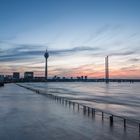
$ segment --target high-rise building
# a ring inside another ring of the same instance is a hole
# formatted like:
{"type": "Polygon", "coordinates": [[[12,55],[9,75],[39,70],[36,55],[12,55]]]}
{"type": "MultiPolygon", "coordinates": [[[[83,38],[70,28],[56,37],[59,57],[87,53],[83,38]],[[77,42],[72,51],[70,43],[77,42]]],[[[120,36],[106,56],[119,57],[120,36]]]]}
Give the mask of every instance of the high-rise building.
{"type": "Polygon", "coordinates": [[[0,75],[0,87],[3,86],[4,86],[4,75],[0,75]]]}
{"type": "Polygon", "coordinates": [[[24,74],[24,78],[27,79],[33,79],[34,75],[34,73],[32,72],[25,72],[24,74]]]}
{"type": "Polygon", "coordinates": [[[13,79],[17,80],[20,79],[20,73],[18,72],[14,72],[13,75],[13,79]]]}
{"type": "Polygon", "coordinates": [[[0,75],[0,82],[3,82],[4,80],[4,75],[0,75]]]}

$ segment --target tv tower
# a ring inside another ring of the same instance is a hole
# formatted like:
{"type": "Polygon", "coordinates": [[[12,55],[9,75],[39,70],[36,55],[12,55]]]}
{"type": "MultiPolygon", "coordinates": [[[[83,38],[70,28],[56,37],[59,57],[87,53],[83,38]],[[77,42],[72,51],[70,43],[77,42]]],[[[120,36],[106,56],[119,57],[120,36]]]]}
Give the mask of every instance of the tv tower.
{"type": "Polygon", "coordinates": [[[48,77],[48,64],[47,63],[49,55],[48,51],[46,49],[45,55],[44,53],[45,61],[45,78],[47,81],[48,77]]]}
{"type": "Polygon", "coordinates": [[[105,58],[105,77],[106,83],[109,83],[109,59],[107,55],[105,58]]]}

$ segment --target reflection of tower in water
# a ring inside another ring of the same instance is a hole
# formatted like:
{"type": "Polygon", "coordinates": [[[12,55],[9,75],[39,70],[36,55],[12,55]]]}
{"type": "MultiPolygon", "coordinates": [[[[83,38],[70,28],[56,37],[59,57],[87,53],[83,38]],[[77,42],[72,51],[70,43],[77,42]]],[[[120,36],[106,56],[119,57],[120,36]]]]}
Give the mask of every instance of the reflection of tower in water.
{"type": "Polygon", "coordinates": [[[45,61],[45,78],[47,81],[48,77],[48,64],[47,63],[49,55],[48,51],[46,49],[45,55],[44,53],[45,61]]]}
{"type": "Polygon", "coordinates": [[[107,55],[105,58],[105,77],[106,83],[109,83],[109,59],[107,55]]]}

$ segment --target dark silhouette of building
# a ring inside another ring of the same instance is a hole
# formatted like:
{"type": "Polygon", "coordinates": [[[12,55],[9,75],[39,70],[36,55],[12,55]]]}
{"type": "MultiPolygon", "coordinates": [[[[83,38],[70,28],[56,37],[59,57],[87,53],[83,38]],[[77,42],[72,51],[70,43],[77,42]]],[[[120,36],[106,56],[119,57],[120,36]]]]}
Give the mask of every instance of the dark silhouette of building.
{"type": "Polygon", "coordinates": [[[46,49],[45,55],[44,53],[45,61],[45,77],[47,81],[48,78],[48,63],[47,62],[49,55],[48,51],[46,49]]]}
{"type": "Polygon", "coordinates": [[[19,80],[20,78],[20,73],[18,72],[14,72],[13,75],[13,80],[19,80]]]}
{"type": "Polygon", "coordinates": [[[25,72],[24,75],[24,79],[33,79],[34,75],[34,73],[32,72],[25,72]]]}
{"type": "Polygon", "coordinates": [[[4,86],[4,75],[0,75],[0,87],[3,86],[4,86]]]}
{"type": "Polygon", "coordinates": [[[0,75],[0,81],[4,81],[4,75],[0,75]]]}

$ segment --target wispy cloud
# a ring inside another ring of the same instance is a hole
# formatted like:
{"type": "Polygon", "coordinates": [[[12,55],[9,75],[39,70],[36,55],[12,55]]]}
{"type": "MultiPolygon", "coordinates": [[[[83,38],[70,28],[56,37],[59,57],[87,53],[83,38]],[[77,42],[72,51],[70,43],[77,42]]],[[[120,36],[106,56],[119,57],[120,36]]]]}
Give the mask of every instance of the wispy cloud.
{"type": "Polygon", "coordinates": [[[109,39],[109,40],[113,38],[114,37],[116,37],[116,34],[120,32],[123,27],[124,26],[119,24],[115,25],[106,24],[102,26],[101,27],[94,31],[90,31],[92,32],[90,33],[88,38],[84,41],[81,43],[85,44],[88,43],[92,41],[94,41],[94,43],[98,41],[98,42],[101,41],[102,42],[105,38],[105,41],[109,39]]]}
{"type": "MultiPolygon", "coordinates": [[[[12,46],[5,49],[0,48],[0,61],[3,62],[20,61],[37,58],[41,58],[44,54],[45,49],[49,47],[47,46],[39,45],[21,44],[7,44],[12,46]]],[[[112,56],[123,56],[132,55],[136,53],[137,53],[137,49],[129,50],[125,49],[116,51],[109,51],[99,47],[89,46],[77,46],[75,47],[66,49],[62,49],[48,50],[50,54],[50,56],[69,56],[75,54],[84,54],[88,56],[90,55],[103,56],[107,55],[112,56]]]]}
{"type": "Polygon", "coordinates": [[[133,59],[129,59],[128,61],[133,62],[140,62],[140,59],[138,58],[131,58],[133,59]]]}
{"type": "Polygon", "coordinates": [[[65,54],[69,55],[74,53],[87,52],[94,51],[98,51],[101,49],[97,47],[83,46],[79,46],[72,48],[68,49],[54,50],[50,50],[49,53],[53,55],[67,55],[65,54]]]}
{"type": "Polygon", "coordinates": [[[114,52],[107,55],[112,56],[123,56],[135,54],[135,51],[125,51],[121,52],[118,52],[114,53],[114,52]]]}
{"type": "Polygon", "coordinates": [[[20,44],[21,45],[16,44],[12,44],[7,43],[6,46],[7,44],[10,46],[6,49],[0,44],[3,48],[4,49],[0,49],[0,61],[3,62],[16,61],[29,59],[33,58],[37,56],[43,55],[44,53],[44,51],[42,51],[42,46],[40,45],[36,46],[38,45],[34,45],[20,44]],[[39,48],[41,49],[38,49],[39,48]]]}
{"type": "MultiPolygon", "coordinates": [[[[48,47],[46,46],[37,45],[33,45],[21,44],[22,45],[15,44],[14,48],[12,45],[14,44],[11,44],[12,47],[7,49],[0,49],[0,61],[3,62],[10,61],[14,61],[25,60],[33,58],[34,59],[35,57],[39,57],[43,56],[45,49],[46,48],[48,47]]],[[[88,52],[95,51],[93,52],[100,50],[98,47],[82,46],[78,46],[73,48],[68,49],[54,50],[49,50],[50,55],[61,56],[70,55],[74,53],[88,52]]]]}

